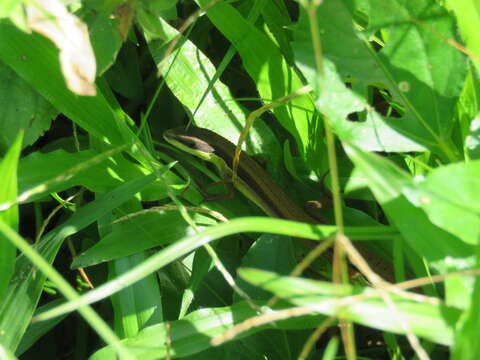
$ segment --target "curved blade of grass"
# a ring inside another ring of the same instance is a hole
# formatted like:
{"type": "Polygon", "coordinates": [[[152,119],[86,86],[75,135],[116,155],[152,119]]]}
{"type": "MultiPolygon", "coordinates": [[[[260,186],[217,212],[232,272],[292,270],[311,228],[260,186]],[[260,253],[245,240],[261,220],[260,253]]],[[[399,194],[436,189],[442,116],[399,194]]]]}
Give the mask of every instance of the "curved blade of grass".
{"type": "Polygon", "coordinates": [[[353,287],[349,285],[341,285],[307,279],[282,276],[274,273],[261,270],[244,268],[239,270],[240,276],[251,283],[271,292],[280,298],[297,306],[312,306],[312,311],[317,311],[323,314],[332,316],[338,315],[354,322],[386,331],[405,334],[405,329],[399,320],[406,322],[411,330],[417,335],[439,344],[452,345],[454,336],[454,327],[461,314],[461,310],[439,303],[435,304],[404,299],[397,296],[391,296],[397,308],[398,315],[378,296],[356,301],[341,302],[342,297],[366,294],[374,289],[368,288],[362,289],[353,287]]]}
{"type": "MultiPolygon", "coordinates": [[[[210,242],[222,237],[243,232],[262,232],[316,240],[326,239],[336,232],[337,227],[328,225],[314,225],[286,220],[261,217],[246,217],[233,220],[207,229],[190,237],[184,238],[160,251],[138,266],[116,278],[82,296],[80,300],[64,304],[53,310],[37,316],[38,320],[56,316],[76,309],[80,306],[98,301],[132,284],[155,271],[198,248],[210,242]]],[[[389,227],[345,227],[345,233],[353,240],[363,240],[384,239],[397,235],[397,231],[389,227]]]]}
{"type": "MultiPolygon", "coordinates": [[[[79,296],[75,290],[61,274],[56,270],[25,240],[14,231],[0,219],[0,233],[5,237],[21,251],[23,256],[29,260],[42,274],[36,274],[36,277],[44,280],[47,276],[53,282],[59,290],[66,298],[71,300],[75,299],[79,296]]],[[[85,319],[107,343],[111,343],[119,357],[126,360],[134,360],[134,358],[130,353],[120,342],[116,335],[94,310],[90,306],[79,308],[79,311],[85,319]]]]}

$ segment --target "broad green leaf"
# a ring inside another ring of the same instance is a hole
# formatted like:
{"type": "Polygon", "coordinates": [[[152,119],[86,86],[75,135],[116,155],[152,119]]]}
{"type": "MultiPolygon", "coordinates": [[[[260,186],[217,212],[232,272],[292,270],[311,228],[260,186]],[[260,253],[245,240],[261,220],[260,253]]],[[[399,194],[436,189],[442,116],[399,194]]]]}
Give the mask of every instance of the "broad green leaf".
{"type": "MultiPolygon", "coordinates": [[[[15,200],[17,196],[17,169],[23,136],[23,132],[19,131],[12,145],[4,158],[0,162],[0,177],[1,181],[0,192],[0,202],[11,202],[15,200]]],[[[6,291],[9,282],[14,272],[14,267],[16,255],[16,248],[2,235],[0,235],[0,299],[2,299],[6,291]]],[[[0,211],[0,218],[9,226],[16,231],[18,230],[19,217],[18,212],[18,206],[13,206],[6,210],[0,211]]]]}
{"type": "Polygon", "coordinates": [[[30,145],[36,141],[49,127],[52,120],[57,114],[50,104],[40,96],[21,78],[8,67],[0,62],[0,108],[2,109],[0,121],[0,154],[4,153],[12,144],[19,130],[24,130],[23,147],[30,145]]]}
{"type": "Polygon", "coordinates": [[[144,5],[148,6],[148,9],[154,14],[158,16],[162,15],[164,11],[170,9],[175,6],[178,0],[158,0],[148,1],[143,0],[144,5]]]}
{"type": "Polygon", "coordinates": [[[316,13],[319,20],[319,29],[321,36],[323,71],[323,80],[317,71],[311,32],[310,21],[304,9],[301,9],[300,19],[294,33],[295,39],[293,43],[296,63],[310,84],[316,91],[316,107],[322,114],[328,118],[337,135],[343,139],[367,150],[382,151],[406,151],[423,150],[421,146],[390,128],[378,112],[368,102],[365,87],[370,84],[381,82],[385,79],[375,58],[373,51],[355,28],[351,9],[342,1],[323,2],[318,8],[316,13]],[[348,119],[349,114],[365,112],[362,121],[355,122],[348,119]],[[347,78],[355,80],[353,89],[345,84],[347,78]]]}
{"type": "Polygon", "coordinates": [[[130,153],[142,163],[150,156],[146,153],[133,132],[128,127],[123,118],[114,111],[98,88],[96,96],[78,96],[68,90],[63,79],[58,61],[58,51],[47,39],[35,34],[28,35],[8,24],[0,23],[0,59],[10,67],[58,110],[98,139],[105,139],[113,145],[130,146],[130,153]]]}
{"type": "Polygon", "coordinates": [[[378,54],[378,58],[385,74],[391,80],[385,84],[396,100],[405,107],[405,114],[399,119],[387,118],[389,125],[409,137],[448,159],[453,160],[458,159],[458,154],[452,145],[451,134],[454,123],[454,112],[456,103],[462,88],[466,73],[466,56],[445,39],[456,39],[457,30],[453,16],[434,1],[420,0],[414,2],[370,0],[370,20],[368,32],[373,33],[382,29],[389,32],[385,47],[378,54]]]}
{"type": "Polygon", "coordinates": [[[290,42],[291,41],[289,35],[285,30],[292,26],[293,22],[288,12],[287,5],[281,2],[277,2],[267,1],[262,10],[262,16],[268,28],[270,37],[277,43],[283,55],[289,64],[293,64],[293,51],[290,42]]]}
{"type": "Polygon", "coordinates": [[[294,60],[293,51],[291,47],[289,34],[284,30],[288,28],[292,27],[293,23],[288,12],[287,5],[281,2],[275,2],[267,1],[262,10],[262,15],[271,34],[272,39],[277,43],[283,55],[288,63],[293,64],[294,60]]]}
{"type": "Polygon", "coordinates": [[[467,243],[473,245],[477,245],[480,239],[480,160],[463,163],[459,163],[441,167],[429,173],[426,178],[417,182],[404,190],[405,195],[414,205],[423,209],[433,224],[453,234],[467,243]]]}
{"type": "Polygon", "coordinates": [[[385,79],[373,57],[373,52],[361,37],[353,26],[352,11],[342,1],[336,2],[325,2],[318,8],[317,15],[318,19],[329,19],[319,23],[319,29],[322,35],[321,40],[323,49],[323,81],[316,67],[309,20],[303,8],[299,22],[295,29],[295,39],[293,46],[297,65],[316,92],[316,107],[322,114],[328,118],[337,135],[343,139],[347,140],[364,149],[378,151],[418,151],[424,148],[390,128],[378,112],[367,101],[365,86],[385,79]],[[349,114],[365,112],[363,121],[354,122],[348,119],[349,114]],[[345,84],[346,78],[353,76],[358,88],[351,89],[345,84]]]}
{"type": "Polygon", "coordinates": [[[317,108],[328,117],[337,134],[343,139],[367,150],[384,151],[420,151],[424,146],[435,151],[444,158],[456,159],[458,155],[450,139],[453,124],[454,106],[460,93],[466,71],[465,58],[460,52],[446,42],[443,38],[455,38],[454,24],[449,14],[433,3],[426,0],[404,3],[397,1],[387,2],[372,0],[370,9],[359,9],[367,12],[370,21],[368,32],[363,34],[354,27],[354,8],[346,1],[323,2],[318,8],[317,15],[321,40],[324,68],[324,79],[320,79],[316,69],[308,18],[303,10],[296,37],[295,50],[297,63],[312,86],[317,89],[317,108]],[[375,85],[389,90],[394,100],[405,108],[401,118],[385,117],[376,112],[367,97],[367,85],[375,85]],[[388,38],[385,46],[377,52],[365,37],[381,29],[388,30],[388,38]],[[362,121],[354,122],[346,118],[353,113],[358,113],[362,121]],[[344,81],[352,82],[352,91],[344,85],[344,81]]]}
{"type": "MultiPolygon", "coordinates": [[[[236,302],[232,288],[225,279],[224,274],[221,274],[215,266],[211,256],[203,247],[197,251],[190,267],[191,271],[190,281],[183,297],[185,300],[182,304],[182,310],[186,312],[180,314],[178,318],[182,317],[189,312],[201,308],[222,306],[232,303],[232,295],[233,297],[233,303],[236,302]],[[187,300],[191,293],[194,295],[193,302],[189,304],[187,300]]],[[[242,247],[242,235],[233,235],[211,244],[211,248],[213,249],[225,268],[229,271],[231,276],[235,277],[236,270],[240,264],[241,258],[244,254],[242,247]]],[[[238,299],[240,301],[245,299],[238,299]]]]}
{"type": "Polygon", "coordinates": [[[16,356],[7,348],[5,347],[0,343],[0,353],[2,354],[2,358],[5,360],[17,360],[16,356]]]}
{"type": "Polygon", "coordinates": [[[472,247],[466,244],[459,239],[431,223],[424,211],[418,208],[408,201],[402,193],[402,190],[413,182],[408,175],[400,170],[391,162],[379,156],[365,152],[353,145],[345,144],[344,145],[346,152],[357,168],[368,181],[368,185],[393,225],[397,228],[409,245],[420,257],[424,257],[431,266],[441,273],[451,270],[461,270],[472,266],[472,247]],[[435,246],[430,242],[435,238],[435,246]]]}
{"type": "MultiPolygon", "coordinates": [[[[136,335],[140,329],[144,328],[148,324],[154,324],[163,320],[163,313],[162,298],[160,294],[159,284],[156,278],[155,274],[150,274],[139,281],[132,286],[126,288],[112,295],[110,300],[113,308],[113,319],[115,332],[121,338],[127,338],[136,335]]],[[[134,212],[142,210],[142,205],[140,199],[134,197],[113,211],[102,216],[98,222],[98,232],[101,239],[111,234],[112,230],[117,228],[119,225],[115,223],[115,219],[122,213],[133,215],[134,212]]],[[[115,278],[144,261],[149,256],[147,252],[137,251],[135,255],[123,257],[108,263],[108,279],[115,278]]],[[[135,234],[130,239],[136,239],[135,234]]]]}
{"type": "Polygon", "coordinates": [[[137,53],[137,45],[129,41],[123,45],[122,50],[117,57],[115,62],[105,74],[108,83],[112,90],[128,99],[133,103],[144,101],[145,95],[143,87],[140,60],[137,53]]]}
{"type": "MultiPolygon", "coordinates": [[[[117,168],[118,163],[115,162],[113,157],[106,158],[100,154],[92,150],[87,150],[71,153],[61,150],[58,150],[46,153],[35,152],[25,157],[20,161],[19,168],[19,186],[20,194],[41,185],[46,185],[44,191],[40,192],[37,196],[43,196],[51,192],[56,192],[64,190],[76,185],[82,185],[93,191],[104,191],[109,188],[122,184],[122,177],[113,169],[117,168]],[[37,170],[42,168],[42,172],[37,170]]],[[[141,172],[137,172],[137,177],[141,172]]],[[[31,200],[35,200],[34,196],[31,200]]]]}
{"type": "MultiPolygon", "coordinates": [[[[150,275],[145,277],[132,286],[124,289],[112,295],[110,300],[112,304],[113,312],[113,320],[115,332],[121,338],[129,337],[137,334],[140,329],[144,327],[149,323],[157,323],[163,320],[162,300],[160,294],[159,285],[154,275],[150,275]]],[[[120,207],[100,218],[98,222],[98,231],[101,239],[111,234],[112,229],[119,227],[114,222],[117,213],[126,213],[130,214],[135,211],[139,211],[143,208],[138,198],[132,198],[120,207]]],[[[110,279],[120,275],[131,268],[145,260],[148,256],[147,253],[139,251],[135,255],[123,257],[114,261],[108,262],[108,278],[110,279]]]]}
{"type": "Polygon", "coordinates": [[[114,12],[117,7],[121,6],[124,2],[123,0],[89,0],[84,3],[97,11],[101,12],[110,13],[114,12]]]}
{"type": "MultiPolygon", "coordinates": [[[[96,244],[75,258],[72,264],[72,268],[85,267],[137,253],[154,247],[168,244],[185,236],[193,234],[193,229],[190,228],[177,210],[160,210],[157,212],[150,212],[136,215],[131,214],[121,222],[116,225],[113,230],[104,237],[96,244]],[[132,241],[135,237],[136,241],[132,241]]],[[[205,222],[206,217],[196,218],[199,220],[205,222]]]]}
{"type": "MultiPolygon", "coordinates": [[[[256,311],[252,309],[246,304],[242,302],[233,305],[221,308],[200,309],[179,320],[169,322],[168,330],[164,323],[152,326],[143,330],[136,336],[124,341],[124,345],[142,360],[157,359],[165,357],[168,351],[172,357],[181,357],[195,354],[211,347],[210,340],[222,334],[234,325],[256,315],[256,311]],[[170,341],[166,341],[168,336],[170,341]]],[[[317,314],[303,317],[277,322],[276,326],[281,329],[308,329],[313,327],[322,320],[317,314]]],[[[100,360],[115,359],[115,352],[109,347],[104,347],[91,356],[89,360],[100,360]]],[[[254,327],[241,335],[240,339],[264,329],[273,327],[273,324],[261,327],[254,327]]]]}
{"type": "MultiPolygon", "coordinates": [[[[104,192],[133,179],[143,176],[148,171],[140,165],[128,160],[121,154],[114,155],[118,152],[115,148],[101,153],[91,150],[87,150],[71,153],[62,150],[58,150],[46,153],[36,152],[27,156],[20,161],[19,168],[19,193],[27,192],[40,186],[43,187],[27,200],[32,201],[49,193],[61,191],[77,185],[81,185],[95,192],[104,192]]],[[[158,182],[143,190],[144,200],[156,200],[166,197],[166,189],[163,183],[158,182]]]]}
{"type": "MultiPolygon", "coordinates": [[[[37,271],[25,257],[20,257],[17,262],[16,271],[17,276],[13,278],[3,302],[0,306],[0,329],[10,329],[0,333],[0,343],[14,350],[18,345],[35,309],[45,281],[45,277],[37,271]]],[[[82,207],[64,223],[42,237],[37,250],[48,262],[52,263],[64,239],[91,224],[106,213],[110,211],[129,199],[136,193],[156,179],[157,174],[153,173],[122,185],[103,195],[96,200],[82,207]]],[[[161,172],[165,172],[166,166],[161,172]]]]}
{"type": "Polygon", "coordinates": [[[328,316],[337,315],[363,325],[395,333],[405,334],[404,324],[416,335],[434,342],[447,345],[453,344],[453,328],[462,313],[459,309],[441,304],[434,304],[426,302],[417,302],[390,295],[395,305],[395,310],[389,307],[379,296],[342,302],[341,298],[356,295],[366,295],[374,289],[368,288],[362,289],[353,287],[349,285],[341,285],[306,279],[281,276],[277,274],[255,269],[241,269],[238,274],[251,283],[271,292],[280,298],[297,306],[310,306],[313,313],[318,312],[328,316]]]}

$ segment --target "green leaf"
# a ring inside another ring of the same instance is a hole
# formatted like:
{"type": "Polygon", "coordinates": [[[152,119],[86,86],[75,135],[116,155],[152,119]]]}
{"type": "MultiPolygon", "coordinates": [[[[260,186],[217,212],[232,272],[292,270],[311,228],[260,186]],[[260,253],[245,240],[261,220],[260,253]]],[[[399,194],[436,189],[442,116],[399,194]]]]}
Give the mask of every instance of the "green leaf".
{"type": "MultiPolygon", "coordinates": [[[[296,262],[294,255],[294,250],[292,240],[281,236],[269,234],[262,234],[249,249],[247,253],[243,258],[241,263],[241,267],[248,267],[271,271],[286,275],[290,273],[295,266],[296,262]]],[[[258,300],[264,300],[269,299],[270,295],[266,292],[245,282],[241,277],[237,281],[237,285],[241,288],[252,298],[258,300]]]]}
{"type": "Polygon", "coordinates": [[[404,193],[414,205],[423,209],[433,224],[453,234],[467,243],[473,245],[477,245],[480,238],[480,160],[463,163],[453,164],[436,169],[428,174],[426,178],[405,189],[404,193]]]}
{"type": "Polygon", "coordinates": [[[174,6],[177,2],[177,0],[154,0],[152,1],[144,1],[150,8],[154,13],[161,12],[170,8],[174,6]]]}
{"type": "Polygon", "coordinates": [[[338,136],[366,150],[377,151],[421,151],[423,147],[389,127],[384,119],[369,103],[365,86],[385,81],[387,77],[380,71],[381,67],[374,52],[354,27],[353,10],[342,1],[323,2],[318,8],[316,15],[319,20],[319,29],[321,36],[323,71],[323,80],[319,75],[316,66],[312,36],[310,30],[310,22],[305,10],[302,7],[298,24],[295,28],[293,45],[296,63],[309,83],[316,91],[316,107],[323,115],[327,117],[338,136]],[[348,119],[349,114],[366,112],[362,121],[354,122],[348,119]],[[354,88],[347,87],[345,81],[353,81],[354,88]]]}
{"type": "Polygon", "coordinates": [[[3,359],[8,360],[17,360],[17,359],[13,353],[7,348],[0,344],[0,352],[2,353],[3,359]]]}
{"type": "Polygon", "coordinates": [[[0,62],[0,107],[2,110],[2,115],[0,119],[0,154],[5,152],[12,144],[19,130],[24,130],[23,147],[30,145],[36,141],[50,126],[51,121],[57,114],[56,110],[28,85],[27,83],[8,67],[0,62]]]}
{"type": "Polygon", "coordinates": [[[108,158],[104,157],[92,150],[81,151],[73,153],[69,153],[63,150],[58,150],[47,153],[35,152],[25,157],[20,161],[19,168],[19,192],[22,193],[41,185],[46,185],[44,190],[40,192],[29,200],[43,196],[48,193],[62,191],[76,185],[83,185],[93,191],[100,191],[120,185],[121,181],[109,175],[109,170],[114,164],[113,158],[108,158]],[[43,171],[36,171],[41,168],[43,171]]]}
{"type": "Polygon", "coordinates": [[[85,267],[137,253],[154,247],[171,243],[185,236],[195,233],[188,225],[177,210],[166,211],[162,210],[155,213],[151,212],[137,215],[133,214],[129,215],[128,218],[118,224],[113,230],[92,247],[76,257],[72,264],[72,268],[85,267]],[[132,241],[133,237],[138,240],[132,241]]]}
{"type": "Polygon", "coordinates": [[[145,96],[143,88],[141,69],[137,53],[137,45],[129,41],[126,42],[112,67],[106,72],[105,76],[112,90],[131,100],[133,104],[144,101],[145,96]]]}
{"type": "Polygon", "coordinates": [[[480,313],[479,309],[480,289],[480,281],[478,277],[476,277],[473,291],[471,297],[470,306],[464,313],[460,319],[457,328],[454,347],[453,346],[452,359],[455,360],[472,360],[477,359],[480,355],[480,344],[477,335],[480,328],[480,313]]]}
{"type": "MultiPolygon", "coordinates": [[[[58,150],[46,153],[38,152],[32,153],[21,160],[19,166],[19,193],[26,193],[33,189],[38,189],[27,201],[32,201],[49,193],[61,191],[77,185],[81,185],[95,192],[104,192],[133,179],[143,176],[148,171],[144,167],[126,159],[123,155],[114,154],[118,152],[115,148],[101,153],[91,150],[87,150],[70,153],[63,150],[58,150]]],[[[166,197],[166,186],[161,182],[157,182],[142,192],[145,200],[156,200],[166,197]]],[[[169,175],[169,179],[174,177],[169,175]]]]}
{"type": "MultiPolygon", "coordinates": [[[[133,283],[197,249],[205,244],[225,236],[246,232],[263,232],[309,239],[320,241],[329,237],[337,231],[337,226],[314,225],[280,219],[261,217],[243,217],[208,228],[195,235],[186,237],[166,247],[129,272],[115,279],[113,284],[109,282],[91,291],[78,300],[70,302],[48,313],[44,317],[55,316],[74,310],[83,305],[98,301],[133,283]]],[[[384,226],[381,227],[345,227],[345,234],[353,240],[377,240],[398,236],[397,230],[384,226]]]]}
{"type": "MultiPolygon", "coordinates": [[[[125,340],[124,345],[142,360],[157,359],[165,357],[167,353],[174,357],[181,357],[195,354],[211,347],[210,340],[222,334],[234,325],[256,315],[256,311],[252,309],[246,304],[242,302],[234,305],[221,308],[198,309],[180,320],[168,322],[168,329],[165,323],[158,324],[142,330],[137,336],[125,340]],[[168,337],[170,341],[166,342],[168,337]]],[[[276,327],[283,329],[306,329],[314,327],[322,319],[317,315],[311,315],[277,322],[276,327]]],[[[89,360],[100,360],[115,359],[115,353],[111,347],[104,347],[91,356],[89,360]]],[[[273,325],[254,327],[239,336],[240,339],[264,329],[273,327],[273,325]]]]}
{"type": "MultiPolygon", "coordinates": [[[[111,298],[115,319],[115,332],[122,338],[128,338],[137,334],[140,329],[144,328],[148,324],[155,324],[163,321],[162,298],[157,280],[154,273],[142,279],[133,285],[122,290],[111,296],[111,298]]],[[[145,252],[122,258],[112,262],[109,265],[109,278],[113,278],[125,272],[144,261],[148,256],[145,252]]]]}
{"type": "MultiPolygon", "coordinates": [[[[4,158],[0,161],[0,176],[1,180],[0,193],[0,203],[15,202],[17,195],[17,167],[20,154],[23,136],[23,132],[19,131],[11,147],[4,158]]],[[[14,272],[14,267],[16,255],[16,250],[14,245],[10,243],[3,233],[0,237],[0,299],[2,299],[6,291],[9,282],[14,272]]],[[[9,226],[16,231],[18,230],[19,217],[18,212],[18,206],[12,206],[6,210],[0,211],[0,218],[9,226]]]]}
{"type": "Polygon", "coordinates": [[[97,11],[90,11],[87,16],[83,19],[88,26],[92,46],[94,50],[97,66],[97,76],[103,75],[105,71],[113,65],[122,45],[122,42],[119,33],[117,20],[109,12],[97,11]]]}
{"type": "Polygon", "coordinates": [[[285,30],[293,25],[293,23],[288,12],[287,5],[281,2],[276,2],[266,1],[266,2],[262,10],[262,15],[271,33],[270,36],[278,45],[283,55],[290,64],[294,63],[293,51],[291,47],[289,34],[285,30]]]}
{"type": "Polygon", "coordinates": [[[429,0],[419,0],[415,2],[370,0],[371,12],[368,32],[373,33],[381,29],[389,31],[385,47],[377,54],[386,75],[391,80],[385,84],[396,100],[405,107],[405,113],[401,119],[387,119],[390,126],[439,154],[451,160],[458,159],[458,154],[451,141],[451,134],[454,123],[454,114],[455,106],[463,85],[467,69],[465,55],[449,43],[446,39],[456,39],[457,30],[454,19],[446,9],[429,0]]]}
{"type": "Polygon", "coordinates": [[[370,0],[370,9],[355,9],[346,2],[324,2],[317,9],[324,67],[324,80],[319,79],[315,65],[308,18],[303,10],[296,37],[295,46],[296,61],[311,85],[317,89],[317,108],[328,117],[337,134],[343,139],[367,150],[382,151],[418,151],[425,147],[437,152],[441,157],[453,160],[459,156],[450,139],[454,120],[454,108],[462,87],[466,71],[465,57],[445,40],[455,38],[455,29],[453,20],[446,11],[430,1],[424,0],[412,2],[370,0]],[[400,118],[382,117],[367,100],[367,85],[374,85],[388,90],[395,101],[402,105],[404,112],[400,118]],[[380,30],[388,30],[388,38],[385,46],[377,53],[365,38],[380,30]],[[354,10],[366,11],[370,21],[368,30],[363,34],[354,28],[354,10]],[[365,114],[362,122],[352,122],[346,118],[352,113],[365,114]],[[346,87],[344,81],[352,82],[352,90],[346,87]]]}
{"type": "Polygon", "coordinates": [[[393,225],[397,228],[409,245],[420,257],[424,257],[430,266],[442,273],[452,270],[462,270],[472,265],[472,247],[457,238],[431,223],[423,210],[418,208],[408,201],[401,191],[413,181],[408,175],[399,169],[391,162],[379,156],[365,152],[355,146],[344,143],[346,152],[357,168],[368,181],[368,185],[393,225]],[[435,239],[435,246],[432,246],[431,239],[435,239]]]}
{"type": "Polygon", "coordinates": [[[132,146],[129,150],[134,157],[143,163],[148,155],[134,134],[127,125],[123,118],[124,114],[115,112],[98,88],[96,96],[79,96],[73,93],[66,87],[64,79],[61,73],[58,58],[58,51],[50,41],[36,34],[29,35],[8,24],[0,23],[0,59],[9,66],[57,109],[92,135],[101,140],[105,139],[113,145],[125,146],[125,144],[132,146]]]}
{"type": "MultiPolygon", "coordinates": [[[[45,321],[30,323],[17,349],[16,354],[18,356],[20,356],[39,340],[42,336],[46,334],[59,323],[65,319],[66,315],[65,315],[54,318],[45,321]]],[[[64,299],[56,299],[48,303],[37,308],[35,314],[41,313],[55,307],[64,302],[64,299]]]]}

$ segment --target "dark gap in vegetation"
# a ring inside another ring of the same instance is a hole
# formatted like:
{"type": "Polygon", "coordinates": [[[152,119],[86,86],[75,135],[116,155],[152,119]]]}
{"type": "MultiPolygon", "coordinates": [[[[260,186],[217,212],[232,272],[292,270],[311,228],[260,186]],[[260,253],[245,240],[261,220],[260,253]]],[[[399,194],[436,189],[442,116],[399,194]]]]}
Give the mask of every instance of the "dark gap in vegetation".
{"type": "Polygon", "coordinates": [[[371,103],[377,112],[383,116],[391,118],[401,118],[402,116],[401,109],[399,105],[395,103],[392,97],[390,92],[386,89],[380,89],[376,87],[372,87],[372,99],[371,103]]]}

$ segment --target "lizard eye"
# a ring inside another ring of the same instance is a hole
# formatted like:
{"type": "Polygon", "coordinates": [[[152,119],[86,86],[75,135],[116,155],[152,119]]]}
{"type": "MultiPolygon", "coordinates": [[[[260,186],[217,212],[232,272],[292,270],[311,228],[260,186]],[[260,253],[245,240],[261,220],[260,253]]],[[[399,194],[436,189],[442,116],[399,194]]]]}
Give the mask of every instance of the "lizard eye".
{"type": "Polygon", "coordinates": [[[186,139],[182,139],[182,143],[186,146],[192,149],[197,149],[197,145],[195,141],[191,139],[185,138],[186,139]]]}
{"type": "Polygon", "coordinates": [[[200,151],[206,153],[212,153],[216,150],[206,142],[205,142],[199,139],[185,136],[181,139],[183,144],[191,149],[198,151],[200,151]]]}

